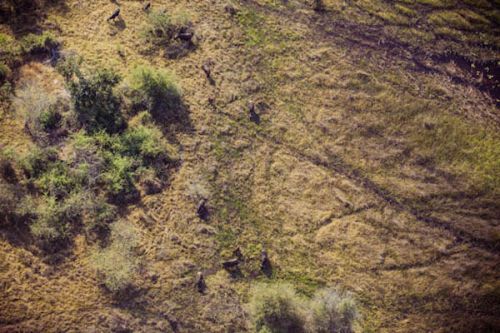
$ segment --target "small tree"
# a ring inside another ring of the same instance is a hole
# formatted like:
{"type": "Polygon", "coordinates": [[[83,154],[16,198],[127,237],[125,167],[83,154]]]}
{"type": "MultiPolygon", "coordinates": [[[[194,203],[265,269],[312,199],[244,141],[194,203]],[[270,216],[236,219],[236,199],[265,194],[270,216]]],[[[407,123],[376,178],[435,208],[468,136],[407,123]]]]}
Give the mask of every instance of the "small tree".
{"type": "Polygon", "coordinates": [[[131,78],[132,88],[135,93],[135,104],[144,104],[152,115],[157,120],[163,120],[169,118],[175,118],[180,109],[181,102],[180,91],[172,76],[168,73],[164,71],[155,69],[148,66],[138,66],[132,72],[131,78]]]}
{"type": "Polygon", "coordinates": [[[133,249],[138,245],[138,238],[133,226],[127,221],[122,220],[114,223],[111,228],[111,244],[105,249],[95,251],[91,258],[91,265],[96,269],[100,276],[105,287],[113,293],[118,294],[132,284],[133,279],[138,267],[138,261],[133,249]]]}
{"type": "Polygon", "coordinates": [[[303,300],[297,295],[293,287],[288,284],[257,284],[251,291],[251,296],[249,308],[257,332],[282,333],[286,333],[293,332],[297,333],[304,332],[304,315],[303,300]]]}
{"type": "Polygon", "coordinates": [[[75,110],[79,120],[89,132],[95,132],[103,129],[110,133],[115,133],[121,131],[126,127],[126,123],[120,111],[121,102],[119,97],[115,95],[113,89],[121,80],[120,76],[113,72],[108,70],[98,70],[95,75],[88,77],[79,74],[78,80],[70,82],[70,91],[73,98],[75,110]]]}
{"type": "Polygon", "coordinates": [[[341,294],[332,289],[324,289],[318,291],[308,305],[307,328],[308,332],[315,333],[353,333],[353,323],[356,319],[358,317],[356,305],[352,297],[348,294],[341,294]]]}

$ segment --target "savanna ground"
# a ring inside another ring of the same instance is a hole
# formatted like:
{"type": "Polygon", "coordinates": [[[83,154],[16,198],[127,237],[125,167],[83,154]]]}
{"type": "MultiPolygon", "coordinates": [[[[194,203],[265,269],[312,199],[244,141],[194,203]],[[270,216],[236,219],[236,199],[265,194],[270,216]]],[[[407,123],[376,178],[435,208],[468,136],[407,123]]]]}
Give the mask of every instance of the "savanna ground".
{"type": "MultiPolygon", "coordinates": [[[[143,63],[175,73],[189,117],[189,126],[169,134],[179,146],[180,163],[162,193],[145,196],[122,212],[138,232],[141,269],[134,281],[134,295],[120,302],[104,293],[88,260],[93,246],[78,234],[57,265],[46,259],[23,232],[11,227],[0,230],[0,332],[106,332],[126,328],[136,332],[252,332],[245,306],[249,288],[258,281],[288,281],[306,296],[327,285],[353,292],[361,314],[356,330],[362,332],[491,332],[500,331],[500,136],[499,92],[500,4],[497,0],[325,1],[325,11],[317,12],[305,1],[252,0],[231,2],[237,13],[226,10],[227,1],[152,1],[152,8],[165,8],[168,13],[182,12],[192,20],[198,47],[179,58],[170,59],[160,50],[149,50],[140,33],[146,19],[142,2],[121,0],[121,21],[105,22],[117,5],[106,0],[87,1],[69,0],[50,4],[0,25],[0,32],[19,38],[30,32],[51,31],[62,43],[62,50],[83,56],[86,66],[111,68],[125,75],[132,68],[143,63]],[[220,266],[238,246],[246,257],[239,276],[232,276],[220,266]],[[271,278],[259,273],[260,251],[266,248],[274,268],[271,278]],[[206,222],[196,216],[197,198],[206,196],[210,215],[206,222]],[[193,286],[197,271],[206,273],[207,295],[200,295],[193,286]],[[211,58],[215,84],[210,84],[199,66],[211,58]],[[248,118],[248,102],[254,102],[261,121],[257,124],[248,118]]],[[[31,59],[16,69],[13,78],[14,89],[27,80],[38,80],[50,93],[64,88],[63,80],[44,59],[31,59]]],[[[5,106],[1,121],[0,144],[21,153],[30,150],[33,145],[18,114],[5,106]]]]}

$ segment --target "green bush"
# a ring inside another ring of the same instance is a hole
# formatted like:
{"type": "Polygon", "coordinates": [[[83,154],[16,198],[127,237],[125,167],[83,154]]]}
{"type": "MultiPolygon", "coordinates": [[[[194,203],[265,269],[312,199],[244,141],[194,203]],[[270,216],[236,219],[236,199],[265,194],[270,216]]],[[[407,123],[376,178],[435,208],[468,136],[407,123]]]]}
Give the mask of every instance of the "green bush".
{"type": "Polygon", "coordinates": [[[138,267],[138,261],[133,249],[138,245],[138,238],[132,225],[126,221],[117,221],[111,227],[111,243],[106,249],[96,249],[91,257],[90,263],[98,273],[105,287],[110,291],[114,293],[118,293],[122,291],[132,284],[134,276],[138,267]]]}
{"type": "Polygon", "coordinates": [[[147,108],[155,119],[159,120],[163,120],[174,117],[180,111],[181,101],[181,95],[180,90],[176,84],[174,79],[169,73],[146,66],[140,66],[133,69],[131,77],[132,88],[136,93],[136,104],[145,104],[147,108]]]}
{"type": "Polygon", "coordinates": [[[120,110],[121,102],[119,97],[114,93],[113,88],[121,81],[120,76],[113,72],[108,70],[98,70],[95,74],[89,77],[79,76],[78,80],[71,81],[69,86],[73,99],[75,110],[78,116],[78,120],[84,125],[88,132],[92,133],[101,130],[105,130],[109,133],[115,133],[121,131],[126,127],[126,123],[120,110]]]}
{"type": "Polygon", "coordinates": [[[27,155],[21,158],[20,165],[27,177],[33,179],[37,178],[50,168],[51,165],[58,160],[58,151],[54,148],[35,148],[30,151],[27,155]]]}
{"type": "Polygon", "coordinates": [[[85,206],[86,218],[85,228],[87,233],[92,232],[99,232],[107,230],[110,223],[115,220],[117,215],[117,211],[116,207],[106,202],[105,198],[99,197],[93,199],[89,197],[85,206]]]}
{"type": "Polygon", "coordinates": [[[28,202],[28,205],[33,206],[30,210],[34,213],[34,221],[30,226],[31,232],[36,238],[45,244],[49,244],[66,239],[69,235],[71,225],[68,223],[72,220],[66,213],[66,206],[63,205],[53,197],[45,196],[40,199],[38,203],[28,202]]]}
{"type": "Polygon", "coordinates": [[[80,56],[76,55],[68,55],[59,60],[56,66],[56,70],[68,81],[73,78],[74,75],[81,76],[82,74],[80,70],[80,66],[84,60],[80,56]]]}
{"type": "Polygon", "coordinates": [[[70,164],[75,165],[80,165],[85,171],[88,186],[101,186],[113,201],[132,201],[137,199],[138,193],[135,184],[141,170],[153,168],[157,174],[162,175],[164,170],[175,157],[175,152],[162,136],[161,132],[151,124],[147,125],[138,124],[131,126],[120,135],[116,134],[112,135],[102,131],[89,135],[80,132],[74,135],[70,144],[73,152],[70,164]]]}
{"type": "Polygon", "coordinates": [[[352,333],[354,323],[358,316],[356,306],[352,297],[348,294],[340,294],[332,289],[325,289],[317,291],[312,299],[306,299],[298,296],[291,284],[258,284],[252,288],[250,294],[249,310],[256,331],[260,333],[288,333],[292,332],[329,333],[352,333]]]}
{"type": "Polygon", "coordinates": [[[178,12],[171,15],[167,14],[165,10],[153,10],[148,16],[147,24],[145,26],[143,30],[143,35],[146,40],[157,46],[167,46],[182,29],[190,26],[190,21],[188,15],[184,12],[178,12]]]}
{"type": "Polygon", "coordinates": [[[11,67],[21,54],[21,48],[18,42],[13,38],[9,35],[0,32],[0,62],[2,62],[6,65],[11,67]]]}
{"type": "Polygon", "coordinates": [[[308,304],[308,316],[307,331],[317,333],[353,333],[353,323],[358,317],[356,305],[352,297],[349,294],[343,295],[332,289],[325,289],[323,290],[319,290],[308,304]]]}
{"type": "Polygon", "coordinates": [[[148,23],[144,30],[144,35],[147,40],[156,44],[167,42],[175,36],[176,28],[172,21],[170,16],[166,12],[162,10],[158,10],[156,11],[152,11],[148,16],[148,23]]]}
{"type": "Polygon", "coordinates": [[[19,89],[14,100],[14,107],[18,113],[24,117],[26,127],[33,138],[38,143],[44,145],[52,144],[69,130],[73,127],[75,127],[74,114],[70,111],[69,100],[63,97],[49,94],[41,87],[35,84],[27,84],[19,89]],[[57,130],[65,130],[63,131],[56,131],[57,130]]]}
{"type": "Polygon", "coordinates": [[[63,161],[59,161],[53,163],[47,171],[42,174],[35,180],[35,184],[41,192],[59,199],[67,196],[71,192],[80,187],[85,178],[85,174],[79,174],[70,169],[63,161]]]}
{"type": "Polygon", "coordinates": [[[249,308],[256,331],[260,333],[264,332],[275,333],[304,332],[304,312],[303,301],[296,293],[294,288],[288,284],[257,284],[251,291],[251,296],[249,308]]]}
{"type": "Polygon", "coordinates": [[[38,119],[41,127],[44,131],[48,132],[55,129],[59,127],[62,117],[61,115],[56,108],[56,107],[51,106],[40,114],[38,119]]]}
{"type": "Polygon", "coordinates": [[[160,130],[155,127],[151,126],[137,125],[139,126],[130,127],[123,133],[122,137],[123,153],[129,156],[136,156],[142,158],[145,162],[155,160],[161,157],[162,155],[167,156],[167,145],[160,130]]]}
{"type": "Polygon", "coordinates": [[[106,185],[107,192],[110,194],[111,198],[115,199],[128,201],[133,200],[137,197],[137,191],[134,184],[135,169],[134,164],[135,160],[133,158],[124,156],[117,154],[108,153],[107,158],[108,164],[107,168],[103,174],[103,179],[106,185]]]}
{"type": "Polygon", "coordinates": [[[39,35],[33,34],[29,34],[21,40],[21,46],[22,50],[25,54],[29,54],[48,53],[59,45],[59,43],[56,39],[52,34],[48,32],[44,32],[43,34],[39,35]]]}

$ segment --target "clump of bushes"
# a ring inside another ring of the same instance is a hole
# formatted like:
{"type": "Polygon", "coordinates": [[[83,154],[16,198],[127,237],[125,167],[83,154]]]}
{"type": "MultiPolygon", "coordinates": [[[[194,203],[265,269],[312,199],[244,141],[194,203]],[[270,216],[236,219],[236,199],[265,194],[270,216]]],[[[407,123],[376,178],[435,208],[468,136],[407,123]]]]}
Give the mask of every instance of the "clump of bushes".
{"type": "Polygon", "coordinates": [[[179,32],[183,29],[187,28],[190,24],[188,16],[184,13],[178,13],[173,16],[169,15],[165,10],[153,10],[148,16],[148,23],[145,27],[143,33],[144,37],[150,42],[156,45],[162,45],[166,46],[176,35],[179,32]]]}
{"type": "MultiPolygon", "coordinates": [[[[168,170],[176,159],[175,151],[165,139],[162,132],[155,124],[150,113],[142,112],[132,119],[129,126],[121,111],[122,97],[116,87],[121,80],[120,76],[110,70],[98,70],[93,74],[84,74],[80,69],[80,59],[67,56],[65,62],[58,69],[66,78],[71,95],[71,100],[63,94],[52,96],[35,84],[28,84],[19,90],[14,105],[17,111],[25,114],[27,128],[39,146],[18,159],[22,185],[29,189],[28,194],[19,207],[15,203],[17,198],[8,184],[0,186],[5,201],[0,209],[23,216],[30,224],[31,232],[43,248],[52,251],[59,249],[59,245],[66,245],[73,234],[83,229],[90,238],[105,239],[109,227],[117,215],[117,205],[125,205],[139,198],[138,185],[144,186],[147,193],[155,193],[161,190],[168,174],[168,170]]],[[[135,89],[142,94],[148,109],[160,109],[179,96],[177,87],[165,73],[149,69],[141,71],[135,89]]],[[[118,251],[116,246],[112,246],[109,251],[118,251]]],[[[106,256],[101,258],[109,258],[113,252],[106,256]]]]}
{"type": "Polygon", "coordinates": [[[84,126],[88,132],[96,132],[103,129],[109,133],[116,133],[122,130],[126,127],[126,122],[120,110],[121,100],[114,91],[114,87],[119,83],[121,79],[119,75],[109,70],[98,70],[95,74],[87,77],[80,73],[77,80],[70,81],[69,87],[74,103],[74,108],[79,120],[84,126]]]}
{"type": "Polygon", "coordinates": [[[123,220],[121,220],[114,223],[111,228],[111,243],[107,248],[101,249],[96,249],[90,259],[91,266],[98,272],[99,277],[106,288],[113,293],[118,294],[131,285],[139,263],[136,255],[134,249],[138,244],[139,240],[132,224],[123,220]]]}
{"type": "Polygon", "coordinates": [[[358,316],[355,303],[349,294],[341,294],[332,289],[326,289],[320,290],[310,299],[299,296],[290,284],[258,284],[252,288],[249,309],[256,331],[260,333],[301,333],[348,333],[353,332],[353,325],[358,316]]]}
{"type": "Polygon", "coordinates": [[[165,51],[165,55],[170,58],[177,58],[186,55],[188,52],[196,47],[194,40],[194,32],[190,21],[187,14],[183,12],[176,13],[172,16],[167,14],[165,10],[157,10],[150,13],[148,17],[148,21],[143,31],[143,35],[146,41],[151,44],[154,48],[162,47],[165,51]]]}
{"type": "Polygon", "coordinates": [[[69,206],[51,196],[44,196],[33,202],[36,200],[25,202],[26,207],[33,215],[33,222],[30,226],[31,232],[41,243],[41,245],[47,248],[52,247],[55,243],[64,241],[69,235],[72,222],[76,222],[78,215],[73,215],[71,211],[78,210],[78,207],[69,206]]]}
{"type": "Polygon", "coordinates": [[[161,70],[157,70],[148,66],[138,66],[131,72],[131,87],[134,93],[134,102],[138,105],[142,105],[151,113],[154,118],[161,119],[174,116],[179,110],[181,102],[181,95],[180,90],[171,74],[161,70]]]}
{"type": "Polygon", "coordinates": [[[21,40],[21,45],[22,51],[26,54],[31,54],[50,53],[51,51],[59,46],[59,42],[57,40],[54,35],[49,32],[44,32],[40,35],[34,34],[29,34],[21,40]]]}
{"type": "Polygon", "coordinates": [[[44,146],[55,143],[60,139],[68,134],[69,130],[76,126],[75,120],[73,115],[70,111],[69,99],[59,95],[53,95],[47,94],[45,90],[33,83],[28,83],[19,90],[14,100],[14,106],[17,112],[24,116],[25,120],[25,128],[36,142],[44,146]]]}
{"type": "Polygon", "coordinates": [[[294,288],[288,284],[278,284],[274,285],[260,284],[254,287],[251,292],[251,296],[249,308],[257,332],[283,333],[294,332],[305,332],[304,329],[305,322],[304,317],[305,310],[303,301],[296,293],[294,288]]]}
{"type": "Polygon", "coordinates": [[[324,333],[333,333],[331,332],[346,333],[353,332],[353,323],[358,317],[357,309],[353,299],[349,294],[343,295],[332,289],[324,289],[318,291],[308,303],[307,332],[324,333]]]}
{"type": "Polygon", "coordinates": [[[138,195],[136,184],[140,175],[148,170],[160,179],[164,178],[171,163],[175,161],[175,152],[163,137],[160,130],[152,124],[140,124],[132,125],[120,135],[111,135],[103,131],[91,135],[81,132],[75,135],[71,144],[75,153],[72,163],[74,165],[83,165],[86,171],[86,179],[91,182],[87,186],[99,186],[104,189],[112,201],[126,202],[135,200],[138,195]]]}
{"type": "Polygon", "coordinates": [[[72,80],[74,75],[81,76],[82,74],[80,70],[80,67],[83,62],[83,58],[75,54],[65,54],[59,60],[56,65],[56,70],[68,81],[72,80]]]}

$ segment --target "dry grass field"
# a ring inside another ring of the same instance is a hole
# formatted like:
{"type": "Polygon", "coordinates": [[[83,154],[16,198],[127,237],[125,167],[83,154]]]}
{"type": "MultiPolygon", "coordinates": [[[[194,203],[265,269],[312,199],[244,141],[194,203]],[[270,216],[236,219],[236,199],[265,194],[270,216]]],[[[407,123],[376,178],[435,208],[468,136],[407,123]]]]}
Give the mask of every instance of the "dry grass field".
{"type": "MultiPolygon", "coordinates": [[[[83,69],[110,68],[122,75],[121,90],[132,84],[131,71],[142,64],[168,71],[180,88],[186,115],[182,125],[160,124],[165,136],[176,149],[179,161],[161,191],[150,195],[141,190],[140,200],[119,207],[119,219],[128,221],[139,242],[135,249],[139,266],[125,297],[112,297],[103,287],[91,261],[98,243],[83,232],[73,233],[70,247],[49,255],[36,244],[26,224],[0,224],[0,332],[254,332],[247,306],[250,288],[258,282],[288,282],[306,297],[326,286],[351,292],[361,313],[353,329],[357,332],[499,332],[500,326],[500,2],[496,0],[418,0],[412,1],[326,0],[324,11],[315,11],[310,0],[207,0],[151,1],[151,11],[164,10],[167,14],[191,21],[194,34],[194,47],[174,58],[168,49],[152,47],[143,37],[148,18],[141,0],[61,0],[0,19],[0,56],[13,43],[29,33],[51,32],[60,43],[60,53],[80,55],[83,69]],[[221,265],[238,246],[245,257],[238,274],[229,274],[221,265]],[[273,269],[268,277],[259,270],[261,250],[267,250],[273,269]],[[196,216],[199,198],[207,198],[208,217],[205,221],[196,216]],[[204,296],[194,286],[198,271],[203,272],[208,287],[204,296]],[[210,83],[200,66],[210,60],[212,64],[210,83]],[[119,20],[106,20],[118,5],[121,9],[119,20]],[[249,118],[249,103],[253,104],[259,119],[249,118]]],[[[36,144],[25,129],[25,114],[17,101],[29,84],[37,86],[43,96],[68,96],[64,80],[47,57],[28,56],[9,64],[12,90],[0,113],[0,149],[21,156],[33,150],[36,144]]],[[[64,159],[64,141],[54,145],[64,159]]]]}

